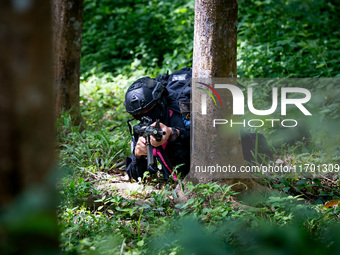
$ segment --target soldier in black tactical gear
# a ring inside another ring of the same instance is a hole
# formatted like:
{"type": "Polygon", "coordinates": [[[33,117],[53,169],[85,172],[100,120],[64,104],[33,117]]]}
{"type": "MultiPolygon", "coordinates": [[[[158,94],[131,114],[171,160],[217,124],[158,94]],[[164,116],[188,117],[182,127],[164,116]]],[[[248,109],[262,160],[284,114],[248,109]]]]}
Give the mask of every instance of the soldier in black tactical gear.
{"type": "MultiPolygon", "coordinates": [[[[159,76],[154,79],[147,77],[142,78],[133,83],[128,89],[125,96],[125,105],[127,112],[131,114],[134,118],[141,121],[138,127],[135,125],[133,135],[131,126],[129,125],[132,138],[132,154],[126,159],[126,170],[130,178],[138,181],[138,177],[143,177],[144,172],[148,170],[152,173],[158,172],[156,160],[155,162],[153,158],[157,158],[162,167],[163,174],[166,180],[171,175],[175,166],[181,165],[178,170],[183,178],[189,172],[190,164],[190,99],[192,70],[189,68],[184,68],[174,72],[171,75],[165,74],[159,76]],[[150,144],[155,147],[151,148],[150,144]],[[150,134],[154,131],[154,135],[150,134]]],[[[258,133],[248,133],[243,130],[241,133],[241,138],[243,154],[245,160],[250,163],[257,162],[267,162],[272,158],[272,154],[264,136],[258,133]],[[262,156],[257,158],[256,153],[262,156]]],[[[174,179],[178,178],[174,175],[174,179]]]]}
{"type": "MultiPolygon", "coordinates": [[[[162,171],[165,179],[167,180],[174,170],[174,166],[182,165],[177,168],[177,173],[181,173],[182,178],[188,173],[190,165],[190,126],[184,120],[177,101],[170,97],[166,88],[166,83],[148,77],[144,77],[134,82],[128,89],[125,96],[125,106],[128,113],[132,115],[134,119],[141,120],[144,116],[142,123],[145,123],[145,119],[150,120],[151,127],[155,127],[157,120],[159,128],[163,131],[161,139],[157,139],[150,134],[149,141],[153,147],[152,153],[154,158],[157,158],[162,167],[162,171]]],[[[150,173],[156,173],[158,170],[156,160],[152,165],[148,165],[147,156],[147,149],[148,139],[135,132],[132,134],[132,154],[126,158],[126,170],[130,178],[136,180],[143,175],[145,171],[150,171],[150,173]]],[[[173,176],[175,180],[178,176],[175,174],[173,176]]],[[[140,128],[134,130],[142,130],[140,128]]]]}

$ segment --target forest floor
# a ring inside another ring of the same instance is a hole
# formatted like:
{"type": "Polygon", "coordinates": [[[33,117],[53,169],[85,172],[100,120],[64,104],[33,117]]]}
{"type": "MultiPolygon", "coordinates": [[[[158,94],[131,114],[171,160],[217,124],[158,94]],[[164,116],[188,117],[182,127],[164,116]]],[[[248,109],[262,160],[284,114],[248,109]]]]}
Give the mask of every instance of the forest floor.
{"type": "MultiPolygon", "coordinates": [[[[186,190],[189,195],[187,201],[177,202],[177,186],[182,187],[181,180],[165,182],[161,176],[131,183],[124,169],[126,156],[131,153],[130,146],[131,137],[126,122],[130,118],[125,111],[124,102],[125,89],[136,77],[105,78],[93,77],[91,81],[83,83],[81,100],[82,114],[87,124],[87,128],[83,130],[73,126],[71,118],[67,113],[58,120],[57,126],[60,131],[57,136],[60,165],[67,172],[58,183],[60,199],[58,214],[61,232],[60,239],[61,247],[66,253],[99,254],[226,254],[225,250],[232,250],[235,254],[260,253],[260,247],[271,249],[273,241],[279,243],[277,250],[292,254],[289,249],[312,253],[319,249],[328,251],[334,248],[330,243],[340,243],[340,233],[338,204],[340,195],[338,172],[325,175],[317,175],[311,171],[310,175],[278,176],[270,176],[260,179],[260,183],[274,192],[264,197],[254,195],[237,201],[248,206],[243,208],[235,206],[235,194],[229,186],[216,183],[198,184],[186,183],[186,190]],[[294,236],[301,241],[295,244],[290,236],[294,236]],[[191,244],[199,242],[204,248],[191,244]],[[241,247],[250,247],[246,251],[241,247]]],[[[326,138],[322,137],[309,144],[299,141],[292,145],[279,148],[273,151],[275,163],[285,165],[303,165],[308,164],[311,168],[326,162],[339,167],[337,136],[326,138]]],[[[267,138],[271,135],[264,130],[263,135],[267,138]]],[[[327,109],[332,110],[333,105],[327,109]]]]}

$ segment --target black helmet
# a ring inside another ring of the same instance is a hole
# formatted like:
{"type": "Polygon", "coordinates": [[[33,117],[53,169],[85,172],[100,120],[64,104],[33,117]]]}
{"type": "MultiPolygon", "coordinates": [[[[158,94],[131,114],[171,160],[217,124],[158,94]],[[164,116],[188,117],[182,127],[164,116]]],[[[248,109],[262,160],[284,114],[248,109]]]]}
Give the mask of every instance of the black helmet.
{"type": "Polygon", "coordinates": [[[165,86],[160,82],[158,82],[153,79],[149,77],[143,77],[134,82],[128,89],[125,96],[125,100],[124,104],[127,112],[132,115],[136,115],[146,110],[151,108],[156,102],[158,102],[162,95],[165,90],[165,86]]]}

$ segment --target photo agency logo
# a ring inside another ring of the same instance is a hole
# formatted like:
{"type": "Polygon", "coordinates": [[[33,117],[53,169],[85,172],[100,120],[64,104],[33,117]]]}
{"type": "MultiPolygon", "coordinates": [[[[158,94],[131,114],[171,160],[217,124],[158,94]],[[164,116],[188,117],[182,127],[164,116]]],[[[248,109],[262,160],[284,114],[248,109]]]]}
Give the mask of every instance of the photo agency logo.
{"type": "Polygon", "coordinates": [[[293,109],[294,107],[300,111],[305,116],[313,116],[305,106],[311,100],[311,93],[308,89],[299,87],[273,87],[270,94],[272,95],[271,106],[266,109],[257,109],[254,105],[254,92],[253,87],[246,88],[246,98],[243,91],[237,86],[229,84],[214,84],[213,86],[202,82],[196,82],[200,85],[196,88],[205,92],[201,94],[201,115],[208,115],[207,99],[209,95],[212,100],[213,100],[215,107],[219,107],[215,98],[216,96],[222,108],[223,104],[220,95],[224,90],[230,92],[232,97],[232,112],[235,116],[245,116],[245,107],[247,107],[250,113],[257,116],[262,116],[262,117],[251,119],[240,119],[240,117],[236,120],[232,119],[226,119],[222,118],[214,119],[212,124],[214,128],[218,125],[228,125],[231,127],[238,125],[240,126],[256,128],[265,126],[273,127],[276,125],[280,125],[283,127],[296,127],[298,124],[298,120],[293,118],[287,119],[270,118],[269,116],[277,111],[278,105],[281,111],[279,115],[287,117],[287,108],[293,109]],[[218,93],[215,89],[223,89],[218,93]],[[279,91],[281,96],[279,98],[279,91]],[[281,100],[279,105],[279,99],[281,100]]]}

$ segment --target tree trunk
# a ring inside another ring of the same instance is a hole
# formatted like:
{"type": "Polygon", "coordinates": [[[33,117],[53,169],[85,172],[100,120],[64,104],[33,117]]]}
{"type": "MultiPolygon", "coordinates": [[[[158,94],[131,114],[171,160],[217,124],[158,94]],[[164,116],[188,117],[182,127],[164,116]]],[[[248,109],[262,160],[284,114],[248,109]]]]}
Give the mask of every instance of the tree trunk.
{"type": "Polygon", "coordinates": [[[79,125],[84,123],[81,115],[79,101],[80,64],[82,35],[83,17],[83,0],[53,0],[53,20],[54,64],[55,86],[55,111],[57,119],[62,114],[67,111],[70,113],[74,125],[79,125]]]}
{"type": "MultiPolygon", "coordinates": [[[[0,142],[0,249],[3,254],[14,254],[35,253],[48,251],[54,254],[58,247],[57,225],[54,205],[51,198],[46,190],[41,192],[42,186],[52,167],[54,158],[54,149],[53,84],[51,53],[51,4],[49,0],[19,1],[1,0],[0,5],[0,142]],[[41,191],[33,196],[28,195],[27,191],[35,188],[41,191]],[[43,195],[45,199],[40,199],[43,195]]],[[[52,194],[56,184],[51,184],[50,190],[52,194]]]]}
{"type": "Polygon", "coordinates": [[[222,0],[218,1],[210,0],[196,0],[195,5],[195,19],[194,42],[193,71],[193,78],[236,78],[237,70],[236,59],[237,61],[237,19],[238,5],[237,0],[222,0]]]}
{"type": "MultiPolygon", "coordinates": [[[[202,103],[201,100],[203,91],[197,88],[202,86],[200,82],[214,87],[214,84],[231,84],[236,85],[237,36],[237,19],[238,5],[237,0],[222,0],[218,1],[208,0],[196,0],[195,14],[194,50],[193,65],[193,75],[192,96],[193,100],[192,119],[193,123],[192,128],[192,144],[191,167],[189,175],[185,179],[185,181],[191,181],[195,184],[216,181],[230,184],[241,181],[251,187],[253,183],[246,180],[251,176],[237,172],[218,172],[216,167],[230,166],[240,170],[240,166],[244,165],[239,128],[231,128],[227,125],[221,125],[213,126],[213,119],[226,119],[235,118],[232,115],[232,97],[230,92],[225,89],[216,89],[221,99],[221,105],[215,106],[212,98],[207,96],[207,115],[202,115],[201,110],[202,103]],[[216,171],[212,173],[204,172],[204,167],[214,166],[216,171]]],[[[241,184],[240,188],[245,188],[241,184]]]]}

